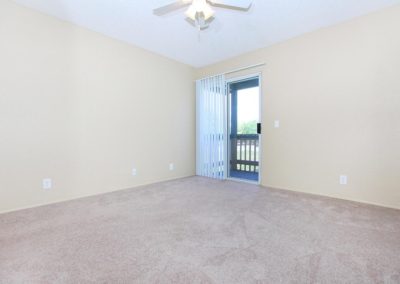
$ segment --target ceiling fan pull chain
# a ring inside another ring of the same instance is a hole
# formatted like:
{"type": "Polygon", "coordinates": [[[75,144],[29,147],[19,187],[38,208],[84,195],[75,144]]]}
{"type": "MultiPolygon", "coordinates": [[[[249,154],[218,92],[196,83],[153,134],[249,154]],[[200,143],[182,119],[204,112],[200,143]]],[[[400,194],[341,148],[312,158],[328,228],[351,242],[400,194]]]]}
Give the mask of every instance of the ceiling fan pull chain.
{"type": "Polygon", "coordinates": [[[201,27],[198,23],[197,27],[198,29],[198,42],[201,42],[201,27]]]}

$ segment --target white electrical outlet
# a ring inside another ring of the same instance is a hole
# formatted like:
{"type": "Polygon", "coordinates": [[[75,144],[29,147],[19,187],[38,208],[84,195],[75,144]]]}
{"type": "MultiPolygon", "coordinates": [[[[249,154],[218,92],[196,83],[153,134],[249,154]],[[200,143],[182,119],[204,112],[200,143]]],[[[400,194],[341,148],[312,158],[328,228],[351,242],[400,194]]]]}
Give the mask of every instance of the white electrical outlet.
{"type": "Polygon", "coordinates": [[[340,178],[339,183],[340,181],[340,185],[347,185],[348,183],[348,177],[345,175],[341,175],[340,178]]]}
{"type": "Polygon", "coordinates": [[[280,128],[280,121],[279,120],[275,120],[274,123],[274,128],[280,128]]]}
{"type": "Polygon", "coordinates": [[[170,171],[174,171],[175,168],[173,163],[170,163],[169,165],[169,169],[170,171]]]}
{"type": "Polygon", "coordinates": [[[48,190],[52,188],[52,180],[48,178],[44,179],[42,181],[42,187],[44,190],[48,190]]]}
{"type": "Polygon", "coordinates": [[[137,176],[137,169],[135,168],[133,168],[131,172],[132,176],[137,176]]]}

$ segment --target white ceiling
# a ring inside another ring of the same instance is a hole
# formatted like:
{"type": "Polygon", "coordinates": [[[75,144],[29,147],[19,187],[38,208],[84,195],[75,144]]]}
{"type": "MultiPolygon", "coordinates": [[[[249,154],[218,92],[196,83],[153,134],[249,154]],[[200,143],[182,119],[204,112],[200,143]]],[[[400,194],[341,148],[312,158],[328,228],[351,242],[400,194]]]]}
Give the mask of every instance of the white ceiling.
{"type": "Polygon", "coordinates": [[[109,36],[135,45],[176,60],[197,67],[202,67],[241,54],[263,47],[324,27],[332,25],[365,14],[396,4],[400,4],[400,0],[254,0],[253,5],[249,12],[234,11],[216,8],[216,18],[209,29],[200,33],[186,21],[182,10],[160,17],[153,15],[152,9],[174,0],[13,0],[16,2],[109,36]]]}

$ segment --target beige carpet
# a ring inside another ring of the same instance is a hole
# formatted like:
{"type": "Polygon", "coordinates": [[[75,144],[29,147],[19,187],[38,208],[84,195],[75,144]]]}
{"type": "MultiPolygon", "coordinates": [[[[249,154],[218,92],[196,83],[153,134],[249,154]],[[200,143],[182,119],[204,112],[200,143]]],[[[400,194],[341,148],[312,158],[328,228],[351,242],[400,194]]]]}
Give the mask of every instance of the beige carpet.
{"type": "Polygon", "coordinates": [[[0,215],[0,283],[246,283],[400,283],[400,211],[337,200],[263,188],[241,183],[216,181],[197,177],[193,177],[29,210],[0,215]]]}

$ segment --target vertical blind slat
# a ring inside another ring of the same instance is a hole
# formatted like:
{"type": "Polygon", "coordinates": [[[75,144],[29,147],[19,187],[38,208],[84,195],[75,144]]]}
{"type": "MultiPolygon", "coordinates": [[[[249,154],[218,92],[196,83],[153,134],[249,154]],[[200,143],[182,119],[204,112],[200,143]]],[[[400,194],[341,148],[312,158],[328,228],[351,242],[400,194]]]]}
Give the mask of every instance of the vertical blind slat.
{"type": "Polygon", "coordinates": [[[207,78],[196,82],[196,124],[197,142],[196,157],[197,161],[196,166],[196,171],[198,175],[203,176],[220,179],[225,177],[226,142],[225,115],[226,102],[225,89],[225,80],[224,76],[217,76],[215,77],[207,78]]]}

